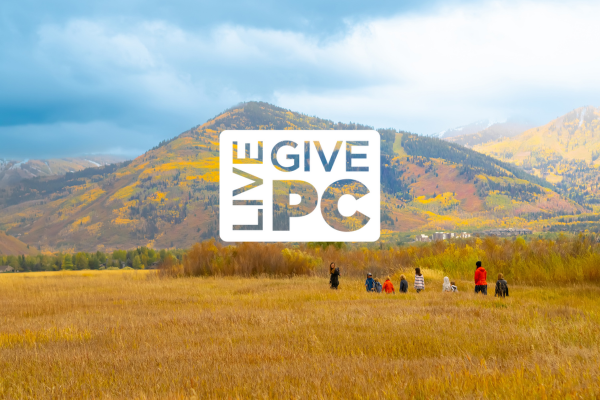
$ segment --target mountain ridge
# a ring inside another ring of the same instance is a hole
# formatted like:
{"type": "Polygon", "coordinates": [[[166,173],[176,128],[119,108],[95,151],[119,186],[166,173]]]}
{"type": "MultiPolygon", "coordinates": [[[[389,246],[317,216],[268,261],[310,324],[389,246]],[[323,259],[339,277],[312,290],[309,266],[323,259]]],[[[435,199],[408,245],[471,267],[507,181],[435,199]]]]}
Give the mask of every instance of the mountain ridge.
{"type": "Polygon", "coordinates": [[[595,207],[599,202],[600,160],[600,109],[592,106],[584,106],[573,110],[541,126],[533,128],[511,138],[499,138],[493,141],[476,145],[472,148],[477,151],[520,167],[532,174],[546,179],[555,184],[562,194],[580,203],[595,207]]]}
{"type": "MultiPolygon", "coordinates": [[[[230,108],[216,117],[165,142],[130,162],[68,174],[59,179],[42,178],[21,183],[0,194],[0,228],[21,236],[24,242],[49,250],[72,248],[84,250],[127,248],[146,246],[158,248],[187,247],[197,241],[218,236],[219,133],[227,129],[314,129],[323,130],[346,129],[372,129],[372,127],[355,123],[344,123],[313,117],[261,102],[248,102],[230,108]]],[[[530,225],[540,230],[543,226],[532,219],[532,215],[569,215],[584,211],[575,201],[564,199],[554,191],[551,185],[518,169],[455,144],[390,129],[379,129],[381,137],[382,223],[383,240],[405,240],[417,232],[444,229],[470,230],[494,227],[530,225]]]]}
{"type": "Polygon", "coordinates": [[[458,136],[467,135],[472,134],[478,132],[487,128],[492,124],[489,119],[485,119],[476,121],[469,124],[460,126],[442,131],[438,133],[430,135],[428,136],[436,137],[442,139],[446,139],[458,136]]]}
{"type": "Polygon", "coordinates": [[[0,188],[6,187],[18,183],[24,179],[28,179],[40,177],[46,177],[63,175],[69,172],[73,172],[92,167],[99,167],[105,165],[125,161],[122,157],[110,155],[89,155],[91,156],[55,159],[36,159],[14,160],[0,159],[0,188]]]}
{"type": "Polygon", "coordinates": [[[509,138],[514,137],[534,127],[533,125],[528,123],[509,120],[505,122],[492,124],[481,130],[472,133],[456,135],[451,137],[443,137],[443,139],[453,143],[459,144],[466,147],[472,148],[477,145],[504,138],[509,138]]]}

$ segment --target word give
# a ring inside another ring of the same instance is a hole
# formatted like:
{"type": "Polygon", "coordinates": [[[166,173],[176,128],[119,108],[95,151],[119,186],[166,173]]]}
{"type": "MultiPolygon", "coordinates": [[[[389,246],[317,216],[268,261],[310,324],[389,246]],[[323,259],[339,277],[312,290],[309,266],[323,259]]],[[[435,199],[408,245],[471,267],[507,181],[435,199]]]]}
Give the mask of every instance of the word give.
{"type": "Polygon", "coordinates": [[[251,241],[274,242],[339,241],[375,241],[379,238],[380,210],[380,137],[376,131],[287,131],[223,131],[220,137],[220,235],[223,240],[231,242],[251,241]]]}

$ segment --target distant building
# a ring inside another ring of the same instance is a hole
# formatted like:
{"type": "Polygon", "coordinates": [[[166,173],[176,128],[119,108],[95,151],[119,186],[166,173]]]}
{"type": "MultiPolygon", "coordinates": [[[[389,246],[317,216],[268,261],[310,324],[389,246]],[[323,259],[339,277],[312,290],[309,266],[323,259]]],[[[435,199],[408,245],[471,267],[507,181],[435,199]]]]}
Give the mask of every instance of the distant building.
{"type": "Polygon", "coordinates": [[[461,238],[468,238],[472,236],[469,233],[465,232],[460,233],[448,232],[435,232],[432,237],[432,240],[436,241],[437,240],[447,240],[461,238]]]}
{"type": "Polygon", "coordinates": [[[14,268],[11,266],[0,266],[0,273],[14,272],[14,268]]]}
{"type": "Polygon", "coordinates": [[[431,241],[430,237],[424,234],[420,234],[415,236],[415,241],[418,242],[429,242],[431,241]]]}

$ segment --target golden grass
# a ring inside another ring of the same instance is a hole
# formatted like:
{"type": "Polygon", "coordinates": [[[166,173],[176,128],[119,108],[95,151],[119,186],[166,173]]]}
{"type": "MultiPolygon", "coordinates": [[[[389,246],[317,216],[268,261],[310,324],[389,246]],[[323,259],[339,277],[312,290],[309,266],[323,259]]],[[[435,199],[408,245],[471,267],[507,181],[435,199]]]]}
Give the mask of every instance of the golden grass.
{"type": "Polygon", "coordinates": [[[362,280],[347,280],[342,272],[340,291],[330,291],[326,278],[265,279],[213,278],[158,279],[153,272],[131,271],[94,271],[12,274],[0,275],[1,322],[0,329],[0,398],[448,398],[592,398],[600,395],[598,338],[600,334],[600,289],[596,286],[538,288],[510,285],[511,297],[505,300],[473,296],[471,282],[458,282],[461,294],[441,294],[441,274],[427,270],[425,293],[392,296],[364,293],[362,280]]]}

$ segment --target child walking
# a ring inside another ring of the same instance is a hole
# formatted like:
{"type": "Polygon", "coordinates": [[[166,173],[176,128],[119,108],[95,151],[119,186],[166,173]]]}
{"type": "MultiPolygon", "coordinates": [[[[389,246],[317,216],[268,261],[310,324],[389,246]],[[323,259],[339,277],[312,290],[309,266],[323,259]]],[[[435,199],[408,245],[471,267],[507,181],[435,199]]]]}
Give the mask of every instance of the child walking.
{"type": "Polygon", "coordinates": [[[387,294],[394,293],[395,295],[395,290],[392,282],[391,281],[389,275],[383,285],[383,289],[386,293],[387,294]]]}
{"type": "Polygon", "coordinates": [[[458,292],[458,289],[454,281],[452,281],[451,284],[451,292],[455,293],[458,292]]]}
{"type": "Polygon", "coordinates": [[[400,278],[401,279],[400,283],[400,287],[399,292],[403,293],[407,293],[408,289],[408,283],[405,277],[406,276],[402,274],[400,278]]]}
{"type": "Polygon", "coordinates": [[[365,282],[366,291],[369,292],[375,291],[374,290],[374,285],[375,281],[373,280],[372,275],[373,274],[369,273],[367,274],[367,278],[365,282]]]}
{"type": "Polygon", "coordinates": [[[375,279],[374,282],[374,291],[378,293],[381,293],[382,291],[382,285],[379,280],[380,279],[375,279]]]}
{"type": "Polygon", "coordinates": [[[495,292],[495,297],[504,297],[502,298],[509,296],[509,292],[507,284],[507,282],[504,278],[502,273],[498,273],[498,279],[496,283],[495,292]]]}
{"type": "Polygon", "coordinates": [[[444,277],[443,288],[442,292],[451,292],[451,285],[450,281],[448,277],[444,277]]]}
{"type": "Polygon", "coordinates": [[[414,288],[416,289],[417,293],[425,289],[424,280],[424,278],[420,270],[420,268],[415,268],[415,275],[414,288]]]}

